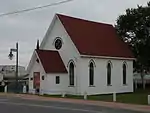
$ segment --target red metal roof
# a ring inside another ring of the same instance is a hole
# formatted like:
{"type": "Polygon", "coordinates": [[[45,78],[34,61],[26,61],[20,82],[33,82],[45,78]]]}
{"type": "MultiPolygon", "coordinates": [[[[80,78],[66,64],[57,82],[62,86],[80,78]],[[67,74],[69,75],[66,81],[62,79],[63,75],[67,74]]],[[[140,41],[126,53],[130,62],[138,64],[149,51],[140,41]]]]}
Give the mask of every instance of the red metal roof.
{"type": "Polygon", "coordinates": [[[58,52],[57,51],[45,50],[36,50],[37,53],[39,57],[44,69],[46,73],[67,73],[67,71],[63,62],[58,52]]]}
{"type": "Polygon", "coordinates": [[[57,15],[73,42],[80,53],[82,55],[102,56],[113,57],[114,57],[133,58],[135,58],[134,57],[131,51],[127,45],[118,37],[115,29],[112,25],[101,23],[94,22],[86,20],[76,18],[58,14],[57,15]]]}

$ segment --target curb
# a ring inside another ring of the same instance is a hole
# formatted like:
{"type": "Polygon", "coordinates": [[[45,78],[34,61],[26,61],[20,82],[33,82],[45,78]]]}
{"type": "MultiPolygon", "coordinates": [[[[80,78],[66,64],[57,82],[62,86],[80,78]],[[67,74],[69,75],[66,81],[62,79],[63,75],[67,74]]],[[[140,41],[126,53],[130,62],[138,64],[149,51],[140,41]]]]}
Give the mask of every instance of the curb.
{"type": "Polygon", "coordinates": [[[128,104],[121,103],[115,102],[107,102],[101,101],[85,100],[76,99],[62,98],[46,97],[44,97],[36,95],[22,94],[4,93],[0,93],[0,95],[7,96],[17,97],[23,99],[35,100],[44,101],[51,101],[64,102],[68,103],[83,104],[90,105],[99,106],[111,108],[122,109],[130,110],[135,111],[142,112],[146,112],[150,113],[150,106],[146,105],[142,105],[128,104]]]}
{"type": "Polygon", "coordinates": [[[21,94],[19,97],[23,99],[37,100],[46,101],[52,101],[63,102],[70,103],[81,104],[92,105],[105,107],[112,108],[123,109],[135,111],[144,112],[148,112],[150,113],[150,106],[146,105],[139,105],[131,104],[127,104],[116,102],[108,102],[100,101],[84,100],[76,99],[62,98],[46,97],[39,96],[35,95],[31,95],[21,94]]]}

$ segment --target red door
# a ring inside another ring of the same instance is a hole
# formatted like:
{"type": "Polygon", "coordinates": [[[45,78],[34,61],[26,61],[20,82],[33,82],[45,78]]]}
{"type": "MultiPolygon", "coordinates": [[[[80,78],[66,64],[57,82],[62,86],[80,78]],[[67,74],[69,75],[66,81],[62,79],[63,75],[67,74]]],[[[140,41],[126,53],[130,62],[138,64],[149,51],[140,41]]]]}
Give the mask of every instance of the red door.
{"type": "Polygon", "coordinates": [[[34,87],[33,85],[34,89],[40,89],[40,72],[34,72],[34,85],[33,83],[34,87]]]}

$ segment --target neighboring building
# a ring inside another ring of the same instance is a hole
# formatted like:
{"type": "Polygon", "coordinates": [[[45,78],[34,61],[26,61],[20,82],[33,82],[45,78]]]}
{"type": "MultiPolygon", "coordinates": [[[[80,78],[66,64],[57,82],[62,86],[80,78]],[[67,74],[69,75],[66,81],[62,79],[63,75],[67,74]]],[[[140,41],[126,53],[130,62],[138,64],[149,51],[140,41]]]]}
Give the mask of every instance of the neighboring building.
{"type": "MultiPolygon", "coordinates": [[[[3,77],[3,79],[7,80],[11,79],[15,79],[16,75],[16,66],[14,65],[0,65],[0,73],[3,77]]],[[[18,66],[18,77],[20,78],[26,75],[27,73],[25,69],[26,68],[22,66],[18,66]]]]}
{"type": "Polygon", "coordinates": [[[83,95],[87,92],[87,95],[100,94],[107,94],[115,92],[118,93],[133,92],[133,63],[134,57],[128,46],[118,37],[114,27],[108,24],[94,22],[76,18],[58,14],[56,14],[39,48],[34,51],[30,62],[28,66],[29,82],[29,92],[34,93],[35,89],[38,89],[40,93],[49,94],[60,94],[64,93],[76,95],[83,95]]]}
{"type": "MultiPolygon", "coordinates": [[[[3,81],[3,75],[4,74],[0,73],[0,82],[3,81]]],[[[1,84],[0,83],[0,85],[1,85],[1,84]]]]}
{"type": "MultiPolygon", "coordinates": [[[[14,65],[0,65],[0,92],[3,92],[4,90],[4,86],[8,85],[7,86],[7,91],[10,92],[15,92],[16,90],[16,66],[14,65]]],[[[25,67],[21,66],[18,66],[18,80],[17,91],[21,93],[22,91],[23,85],[27,84],[28,82],[27,75],[27,71],[26,73],[25,67]]]]}

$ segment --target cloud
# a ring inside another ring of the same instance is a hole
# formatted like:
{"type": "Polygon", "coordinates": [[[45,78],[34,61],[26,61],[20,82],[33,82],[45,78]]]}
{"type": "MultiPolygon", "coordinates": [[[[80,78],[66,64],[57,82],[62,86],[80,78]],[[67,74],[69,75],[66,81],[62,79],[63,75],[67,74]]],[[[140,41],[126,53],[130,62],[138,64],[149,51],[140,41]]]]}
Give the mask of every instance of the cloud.
{"type": "MultiPolygon", "coordinates": [[[[100,22],[104,22],[114,24],[117,17],[125,12],[125,9],[135,7],[139,4],[141,5],[145,5],[149,0],[73,0],[75,1],[71,2],[57,6],[49,7],[50,8],[45,8],[41,10],[37,10],[20,14],[11,15],[3,17],[0,17],[0,60],[1,64],[15,64],[15,60],[10,61],[8,58],[9,50],[10,48],[14,48],[16,42],[19,42],[19,61],[20,65],[22,65],[27,66],[30,59],[33,51],[36,45],[36,40],[38,39],[42,40],[46,32],[55,13],[61,13],[81,18],[100,22]]],[[[52,3],[62,1],[60,0],[6,0],[1,2],[0,7],[0,14],[23,9],[30,8],[36,6],[44,5],[52,3]]]]}

